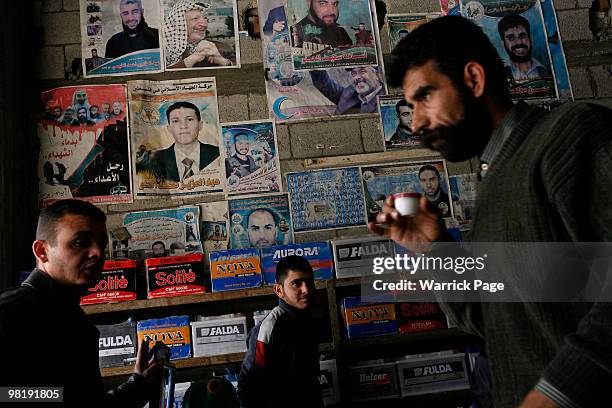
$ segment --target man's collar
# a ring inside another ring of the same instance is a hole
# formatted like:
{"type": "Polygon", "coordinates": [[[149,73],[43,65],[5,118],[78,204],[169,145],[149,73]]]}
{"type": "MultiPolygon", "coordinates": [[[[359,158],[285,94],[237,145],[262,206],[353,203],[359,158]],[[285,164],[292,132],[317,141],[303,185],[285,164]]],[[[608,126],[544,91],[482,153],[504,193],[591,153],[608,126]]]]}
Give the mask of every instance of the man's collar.
{"type": "Polygon", "coordinates": [[[45,295],[66,303],[67,304],[79,305],[80,299],[79,289],[75,288],[68,288],[64,287],[58,283],[49,275],[45,272],[37,268],[36,267],[22,284],[22,286],[28,286],[32,288],[36,291],[45,295]]]}
{"type": "Polygon", "coordinates": [[[279,306],[293,317],[310,317],[310,313],[308,309],[304,310],[295,308],[291,306],[281,299],[279,297],[278,302],[279,306]]]}

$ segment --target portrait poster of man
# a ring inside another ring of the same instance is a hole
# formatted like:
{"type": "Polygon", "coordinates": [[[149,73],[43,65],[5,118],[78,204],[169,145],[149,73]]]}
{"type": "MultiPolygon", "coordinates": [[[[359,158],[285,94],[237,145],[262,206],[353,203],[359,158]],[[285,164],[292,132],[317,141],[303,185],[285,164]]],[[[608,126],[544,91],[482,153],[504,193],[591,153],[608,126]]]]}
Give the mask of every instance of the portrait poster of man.
{"type": "Polygon", "coordinates": [[[290,197],[294,232],[301,232],[360,226],[366,225],[363,189],[358,166],[343,168],[291,173],[286,174],[287,185],[290,197]]]}
{"type": "Polygon", "coordinates": [[[230,237],[229,230],[228,201],[218,201],[199,204],[200,210],[200,219],[202,243],[206,253],[228,249],[230,237]]]}
{"type": "Polygon", "coordinates": [[[378,99],[380,114],[381,127],[383,134],[386,151],[392,150],[409,149],[421,149],[425,148],[420,135],[412,133],[411,129],[412,117],[412,110],[402,95],[389,95],[387,96],[379,96],[378,99]]]}
{"type": "Polygon", "coordinates": [[[236,0],[208,0],[204,1],[184,0],[161,0],[161,6],[163,17],[163,34],[162,39],[166,70],[214,69],[219,68],[240,68],[237,7],[236,0]]]}
{"type": "Polygon", "coordinates": [[[225,170],[225,192],[227,196],[233,196],[252,193],[269,193],[280,192],[281,186],[281,177],[274,121],[248,121],[244,122],[227,123],[221,125],[221,149],[225,170]]]}
{"type": "Polygon", "coordinates": [[[119,227],[128,233],[127,248],[122,249],[124,257],[131,259],[143,260],[147,258],[155,257],[181,255],[197,252],[202,252],[202,247],[200,239],[199,220],[199,206],[189,206],[172,209],[162,209],[158,210],[129,212],[122,215],[120,225],[114,225],[114,219],[109,219],[109,228],[112,247],[124,247],[126,243],[125,237],[117,237],[111,232],[119,227]],[[119,240],[121,245],[114,243],[119,240]]]}
{"type": "Polygon", "coordinates": [[[292,48],[293,66],[295,70],[304,70],[363,65],[378,65],[377,46],[373,32],[378,29],[373,23],[369,0],[287,0],[286,13],[290,34],[290,40],[292,48]]]}
{"type": "Polygon", "coordinates": [[[223,175],[218,143],[219,121],[215,78],[196,78],[192,79],[168,81],[152,81],[144,80],[128,82],[128,90],[130,97],[130,108],[134,113],[130,115],[133,170],[135,183],[134,188],[136,198],[200,196],[223,191],[223,175]]]}
{"type": "Polygon", "coordinates": [[[152,73],[161,72],[163,68],[160,47],[161,23],[159,5],[156,0],[100,0],[96,1],[80,0],[81,42],[81,51],[84,77],[92,77],[152,73]]]}
{"type": "Polygon", "coordinates": [[[449,183],[453,198],[454,217],[458,221],[459,227],[462,231],[466,231],[470,229],[471,224],[474,212],[476,198],[477,184],[477,174],[474,173],[449,176],[449,183]]]}
{"type": "Polygon", "coordinates": [[[542,10],[549,48],[553,66],[554,73],[559,99],[566,101],[571,101],[574,99],[564,50],[561,38],[559,34],[557,17],[552,0],[542,0],[540,3],[542,10]]]}
{"type": "Polygon", "coordinates": [[[475,0],[462,2],[462,16],[471,19],[482,28],[496,48],[504,64],[511,97],[516,100],[542,98],[557,98],[557,92],[540,2],[535,0],[512,0],[508,1],[490,0],[475,0]]]}
{"type": "Polygon", "coordinates": [[[374,221],[377,213],[381,211],[383,203],[388,196],[398,193],[409,192],[420,193],[429,199],[432,205],[439,210],[443,217],[452,217],[453,213],[452,203],[449,194],[450,189],[448,175],[444,159],[424,162],[399,163],[387,165],[361,166],[361,170],[368,220],[374,221]]]}
{"type": "Polygon", "coordinates": [[[264,196],[228,200],[230,225],[230,249],[259,248],[288,244],[293,243],[293,233],[287,193],[264,196]],[[281,229],[281,225],[290,227],[281,229]]]}
{"type": "Polygon", "coordinates": [[[124,85],[86,85],[56,88],[42,93],[41,97],[45,112],[37,122],[37,129],[40,145],[38,169],[39,185],[39,205],[44,207],[59,199],[77,198],[97,204],[104,204],[132,202],[132,189],[130,163],[130,147],[128,138],[126,89],[124,85]]]}
{"type": "Polygon", "coordinates": [[[409,33],[419,26],[443,15],[440,13],[411,13],[409,14],[387,14],[387,29],[389,40],[389,46],[391,52],[399,42],[402,39],[409,33]]]}

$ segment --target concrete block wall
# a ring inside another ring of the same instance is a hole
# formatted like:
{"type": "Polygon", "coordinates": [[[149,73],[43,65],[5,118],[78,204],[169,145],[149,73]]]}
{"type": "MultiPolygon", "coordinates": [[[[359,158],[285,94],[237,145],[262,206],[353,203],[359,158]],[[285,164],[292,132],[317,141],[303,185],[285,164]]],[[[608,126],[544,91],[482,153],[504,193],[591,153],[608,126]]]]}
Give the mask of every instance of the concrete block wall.
{"type": "MultiPolygon", "coordinates": [[[[278,125],[277,129],[282,172],[304,170],[304,160],[309,158],[379,152],[384,151],[379,126],[379,118],[375,115],[317,120],[278,125]]],[[[561,35],[565,46],[574,93],[577,100],[591,101],[612,107],[612,42],[600,43],[593,41],[588,26],[591,0],[555,0],[561,35]]],[[[73,59],[80,57],[80,42],[78,0],[40,0],[39,23],[44,33],[40,55],[38,79],[41,89],[81,83],[109,83],[124,82],[138,77],[118,77],[106,79],[66,81],[73,59]]],[[[237,70],[211,70],[199,72],[166,73],[141,77],[156,79],[184,78],[191,76],[216,76],[219,96],[220,121],[232,121],[268,118],[263,77],[261,41],[241,36],[240,40],[242,69],[237,70]]],[[[386,0],[389,13],[414,12],[430,12],[438,10],[438,0],[386,0]]],[[[159,200],[142,201],[128,205],[110,205],[105,209],[110,213],[174,206],[201,201],[197,199],[175,201],[159,200]]],[[[363,228],[302,235],[298,238],[301,242],[309,237],[320,239],[366,231],[363,228]]],[[[449,166],[451,172],[456,174],[473,171],[474,167],[467,163],[449,166]]],[[[240,11],[256,3],[249,0],[238,0],[240,11]]],[[[381,31],[383,52],[388,52],[385,26],[381,31]]],[[[206,198],[207,202],[223,197],[206,198]]]]}

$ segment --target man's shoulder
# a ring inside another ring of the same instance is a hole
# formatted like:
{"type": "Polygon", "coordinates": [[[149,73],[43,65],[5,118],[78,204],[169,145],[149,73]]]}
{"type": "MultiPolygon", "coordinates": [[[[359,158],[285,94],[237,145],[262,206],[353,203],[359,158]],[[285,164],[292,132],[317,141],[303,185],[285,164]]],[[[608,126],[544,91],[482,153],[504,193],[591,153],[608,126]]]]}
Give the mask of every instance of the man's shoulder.
{"type": "Polygon", "coordinates": [[[259,326],[258,337],[258,341],[260,341],[267,344],[272,336],[272,334],[278,326],[278,322],[283,320],[283,316],[287,314],[279,305],[274,308],[268,314],[262,321],[259,326]]]}
{"type": "Polygon", "coordinates": [[[35,307],[35,305],[39,303],[41,297],[39,292],[28,286],[19,286],[6,289],[0,291],[0,320],[4,320],[6,317],[17,316],[22,316],[35,307]]]}
{"type": "Polygon", "coordinates": [[[125,39],[125,33],[123,30],[112,35],[107,42],[107,46],[110,45],[114,45],[118,42],[126,40],[125,39]]]}

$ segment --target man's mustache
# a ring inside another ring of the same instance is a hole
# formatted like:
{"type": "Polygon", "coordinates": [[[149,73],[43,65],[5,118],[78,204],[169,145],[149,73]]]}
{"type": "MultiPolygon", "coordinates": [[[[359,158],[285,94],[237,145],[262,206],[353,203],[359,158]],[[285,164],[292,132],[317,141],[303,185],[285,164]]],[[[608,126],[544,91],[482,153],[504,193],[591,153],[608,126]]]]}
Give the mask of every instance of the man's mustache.
{"type": "Polygon", "coordinates": [[[525,45],[519,45],[511,47],[512,52],[513,51],[521,49],[521,50],[525,49],[523,50],[528,50],[528,47],[525,45]]]}

